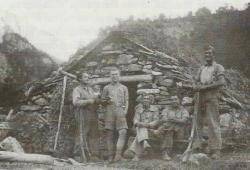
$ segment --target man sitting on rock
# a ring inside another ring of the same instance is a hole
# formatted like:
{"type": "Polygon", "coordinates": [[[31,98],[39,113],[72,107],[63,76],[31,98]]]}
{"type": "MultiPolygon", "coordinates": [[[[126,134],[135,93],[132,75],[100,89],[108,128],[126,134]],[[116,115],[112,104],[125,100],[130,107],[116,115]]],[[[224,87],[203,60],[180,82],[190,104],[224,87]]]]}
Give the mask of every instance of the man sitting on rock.
{"type": "Polygon", "coordinates": [[[147,94],[143,95],[142,104],[139,104],[136,108],[136,110],[134,120],[134,125],[136,128],[136,136],[131,146],[128,150],[133,152],[135,155],[134,160],[138,160],[141,158],[144,151],[151,147],[150,142],[152,129],[148,129],[150,128],[150,123],[159,121],[159,109],[151,105],[152,101],[152,99],[151,101],[152,96],[146,95],[147,94]]]}
{"type": "Polygon", "coordinates": [[[189,115],[188,111],[180,104],[180,99],[176,96],[172,96],[171,98],[172,102],[171,106],[165,108],[162,112],[160,121],[158,123],[159,127],[158,128],[155,132],[156,134],[160,134],[165,135],[164,146],[164,159],[166,160],[170,160],[169,154],[171,154],[173,147],[174,140],[183,140],[185,137],[185,131],[186,125],[189,115]]]}

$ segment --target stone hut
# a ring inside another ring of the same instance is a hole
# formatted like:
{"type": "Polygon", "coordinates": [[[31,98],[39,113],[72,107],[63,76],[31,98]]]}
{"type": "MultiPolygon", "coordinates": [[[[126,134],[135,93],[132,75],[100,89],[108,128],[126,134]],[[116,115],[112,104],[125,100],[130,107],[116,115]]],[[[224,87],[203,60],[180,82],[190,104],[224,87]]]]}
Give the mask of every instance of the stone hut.
{"type": "Polygon", "coordinates": [[[78,58],[65,67],[66,71],[75,74],[79,74],[83,72],[89,73],[94,83],[102,85],[102,87],[109,82],[109,74],[110,70],[118,68],[121,72],[121,83],[127,86],[129,91],[129,105],[127,121],[130,127],[132,126],[132,122],[136,105],[140,103],[140,98],[142,94],[147,94],[154,95],[154,105],[160,109],[164,108],[167,105],[171,104],[170,96],[175,95],[180,95],[183,97],[181,90],[177,90],[176,82],[191,82],[192,77],[187,68],[181,67],[179,62],[177,59],[160,52],[155,53],[150,49],[134,41],[119,33],[114,32],[100,42],[89,51],[84,54],[85,55],[78,54],[78,58]]]}

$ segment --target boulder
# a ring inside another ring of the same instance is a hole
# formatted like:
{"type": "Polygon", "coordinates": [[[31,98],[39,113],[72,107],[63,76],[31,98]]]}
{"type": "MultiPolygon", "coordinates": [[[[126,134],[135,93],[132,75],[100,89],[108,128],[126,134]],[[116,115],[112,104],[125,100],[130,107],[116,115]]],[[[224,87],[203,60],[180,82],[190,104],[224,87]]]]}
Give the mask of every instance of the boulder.
{"type": "Polygon", "coordinates": [[[12,137],[8,137],[4,139],[4,140],[0,142],[0,146],[1,150],[13,152],[20,153],[24,153],[24,151],[22,147],[18,141],[17,142],[16,138],[12,137]]]}

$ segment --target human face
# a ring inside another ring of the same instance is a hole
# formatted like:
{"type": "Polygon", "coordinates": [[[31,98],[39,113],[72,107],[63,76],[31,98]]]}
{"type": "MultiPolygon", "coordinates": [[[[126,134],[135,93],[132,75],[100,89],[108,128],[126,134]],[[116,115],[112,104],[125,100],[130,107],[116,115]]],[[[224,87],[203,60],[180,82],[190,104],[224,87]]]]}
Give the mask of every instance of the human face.
{"type": "Polygon", "coordinates": [[[120,75],[119,71],[113,71],[110,73],[111,79],[111,80],[114,84],[115,83],[119,82],[120,75]]]}
{"type": "Polygon", "coordinates": [[[212,65],[212,64],[214,60],[214,56],[212,51],[210,50],[209,50],[205,52],[205,60],[208,65],[212,65]]]}
{"type": "Polygon", "coordinates": [[[85,74],[82,75],[81,83],[82,85],[86,85],[90,83],[89,79],[89,75],[85,74]]]}

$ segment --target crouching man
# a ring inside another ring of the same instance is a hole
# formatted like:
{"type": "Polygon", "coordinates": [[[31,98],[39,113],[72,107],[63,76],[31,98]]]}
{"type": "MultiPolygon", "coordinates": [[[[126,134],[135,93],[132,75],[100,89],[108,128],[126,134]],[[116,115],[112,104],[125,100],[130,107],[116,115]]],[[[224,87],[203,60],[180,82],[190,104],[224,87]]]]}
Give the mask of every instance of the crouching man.
{"type": "Polygon", "coordinates": [[[151,148],[152,142],[153,144],[152,139],[154,140],[159,136],[155,137],[153,133],[154,132],[153,127],[152,125],[158,123],[159,121],[159,109],[151,105],[152,103],[152,96],[144,95],[143,94],[143,98],[142,103],[144,104],[137,105],[134,120],[134,125],[136,128],[136,136],[128,151],[132,151],[135,155],[133,160],[137,161],[138,160],[142,158],[142,156],[146,150],[151,148]]]}

